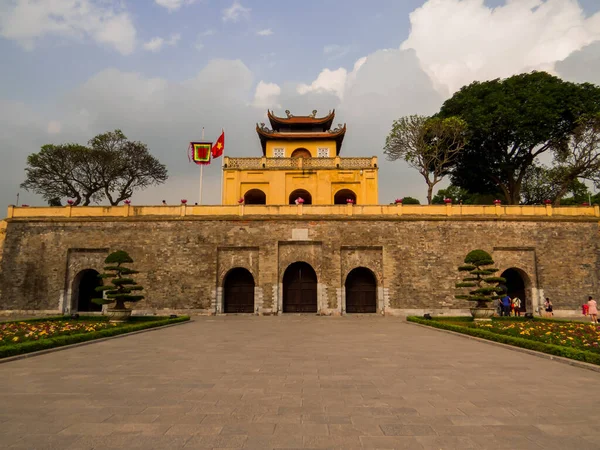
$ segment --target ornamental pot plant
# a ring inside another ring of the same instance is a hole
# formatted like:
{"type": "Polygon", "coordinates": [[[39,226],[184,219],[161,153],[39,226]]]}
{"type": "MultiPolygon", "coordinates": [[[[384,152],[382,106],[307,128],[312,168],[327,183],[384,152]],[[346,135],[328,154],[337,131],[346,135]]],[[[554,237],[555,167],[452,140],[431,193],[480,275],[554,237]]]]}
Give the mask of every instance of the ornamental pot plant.
{"type": "Polygon", "coordinates": [[[490,307],[490,302],[498,301],[503,290],[497,284],[506,282],[505,278],[492,276],[499,270],[492,267],[494,263],[490,254],[482,250],[477,249],[468,253],[464,260],[464,264],[457,269],[461,272],[467,272],[468,274],[460,283],[456,283],[456,288],[461,289],[469,289],[468,293],[455,295],[456,299],[462,299],[475,302],[474,306],[470,308],[471,314],[476,321],[483,320],[490,320],[495,311],[495,307],[490,307]]]}
{"type": "Polygon", "coordinates": [[[126,322],[131,315],[132,310],[125,307],[126,302],[135,303],[145,298],[141,295],[134,295],[133,292],[140,291],[144,288],[138,284],[129,276],[140,272],[123,266],[123,264],[133,263],[133,259],[124,251],[120,250],[112,253],[105,259],[105,264],[109,264],[103,268],[105,272],[98,277],[109,279],[111,284],[97,287],[95,291],[104,293],[104,298],[97,298],[92,300],[94,303],[102,305],[115,303],[113,307],[107,307],[106,314],[111,322],[126,322]]]}

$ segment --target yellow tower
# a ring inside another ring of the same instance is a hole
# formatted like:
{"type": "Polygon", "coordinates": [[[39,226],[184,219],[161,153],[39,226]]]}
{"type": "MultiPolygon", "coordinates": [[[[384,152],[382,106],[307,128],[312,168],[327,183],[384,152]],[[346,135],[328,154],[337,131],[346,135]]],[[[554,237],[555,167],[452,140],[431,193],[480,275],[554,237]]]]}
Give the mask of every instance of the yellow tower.
{"type": "Polygon", "coordinates": [[[316,117],[316,109],[310,116],[294,116],[287,110],[285,118],[276,116],[270,111],[266,112],[272,129],[262,123],[256,127],[262,148],[263,157],[237,158],[225,157],[223,172],[223,204],[228,205],[240,203],[243,198],[244,204],[259,204],[276,205],[291,204],[300,201],[306,204],[326,205],[331,204],[344,204],[350,201],[364,205],[378,203],[378,170],[376,157],[342,158],[340,154],[346,130],[346,124],[331,129],[335,114],[334,110],[324,117],[316,117]]]}

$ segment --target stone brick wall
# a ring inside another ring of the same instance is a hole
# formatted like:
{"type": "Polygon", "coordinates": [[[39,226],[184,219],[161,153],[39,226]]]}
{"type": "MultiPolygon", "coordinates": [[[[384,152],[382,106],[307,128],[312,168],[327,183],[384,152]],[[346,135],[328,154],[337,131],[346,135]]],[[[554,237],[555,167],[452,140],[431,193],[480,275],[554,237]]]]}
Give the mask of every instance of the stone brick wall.
{"type": "Polygon", "coordinates": [[[320,312],[336,315],[343,310],[345,276],[357,266],[370,268],[378,282],[378,310],[385,313],[464,310],[469,303],[454,299],[454,284],[460,278],[456,269],[468,251],[479,247],[493,254],[500,272],[509,268],[518,268],[526,280],[528,310],[534,310],[543,296],[551,297],[556,309],[577,309],[587,296],[599,294],[598,222],[593,219],[520,219],[516,218],[484,219],[437,218],[427,219],[396,217],[375,220],[355,217],[285,219],[281,218],[183,218],[159,219],[123,218],[8,220],[0,267],[0,310],[51,310],[68,313],[72,308],[73,281],[81,269],[101,270],[107,252],[122,249],[128,251],[135,261],[135,268],[141,272],[136,278],[145,288],[146,299],[136,305],[137,310],[158,311],[214,312],[220,300],[224,276],[233,267],[246,267],[255,278],[257,306],[260,313],[275,313],[281,309],[282,280],[286,267],[296,261],[305,261],[313,267],[318,276],[320,312]]]}

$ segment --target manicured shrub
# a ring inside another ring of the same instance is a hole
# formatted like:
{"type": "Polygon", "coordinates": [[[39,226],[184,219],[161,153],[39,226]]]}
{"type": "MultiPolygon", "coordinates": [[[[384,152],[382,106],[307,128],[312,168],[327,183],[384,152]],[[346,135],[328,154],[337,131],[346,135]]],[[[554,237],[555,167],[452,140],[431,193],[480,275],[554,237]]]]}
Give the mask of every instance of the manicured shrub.
{"type": "Polygon", "coordinates": [[[496,300],[500,297],[499,294],[503,290],[497,285],[506,281],[504,278],[491,276],[499,270],[492,267],[494,263],[490,254],[482,250],[478,249],[468,253],[464,260],[464,265],[458,267],[459,272],[468,272],[468,276],[464,277],[461,282],[455,284],[456,288],[460,289],[469,288],[475,288],[468,291],[468,294],[459,294],[455,295],[456,298],[476,302],[476,307],[485,308],[489,302],[496,300]]]}
{"type": "Polygon", "coordinates": [[[108,285],[96,287],[96,292],[105,292],[105,298],[98,298],[91,300],[95,303],[101,305],[115,303],[115,309],[125,309],[125,302],[137,302],[145,298],[144,296],[131,294],[135,291],[139,291],[144,288],[138,284],[131,278],[125,276],[140,273],[121,264],[134,263],[133,259],[124,251],[120,250],[112,253],[105,259],[105,263],[110,265],[104,267],[105,273],[100,275],[101,278],[111,278],[112,286],[108,285]]]}

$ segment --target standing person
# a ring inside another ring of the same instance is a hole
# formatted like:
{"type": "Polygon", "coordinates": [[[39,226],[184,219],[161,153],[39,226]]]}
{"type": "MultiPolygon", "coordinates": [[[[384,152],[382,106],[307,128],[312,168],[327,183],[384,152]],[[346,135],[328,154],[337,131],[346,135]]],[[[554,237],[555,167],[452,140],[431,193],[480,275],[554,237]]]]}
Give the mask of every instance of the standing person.
{"type": "Polygon", "coordinates": [[[548,297],[547,297],[544,303],[545,315],[545,317],[549,318],[553,316],[553,307],[552,303],[548,297]]]}
{"type": "Polygon", "coordinates": [[[162,200],[162,205],[167,205],[166,201],[164,200],[162,200]]]}
{"type": "Polygon", "coordinates": [[[597,307],[597,303],[590,295],[588,298],[588,313],[591,317],[593,325],[598,323],[597,316],[598,312],[597,307]]]}
{"type": "Polygon", "coordinates": [[[516,296],[513,300],[513,304],[515,316],[521,316],[521,304],[522,306],[521,300],[517,297],[516,296]]]}
{"type": "Polygon", "coordinates": [[[507,293],[502,299],[502,308],[503,316],[510,316],[511,306],[511,300],[507,293]]]}

